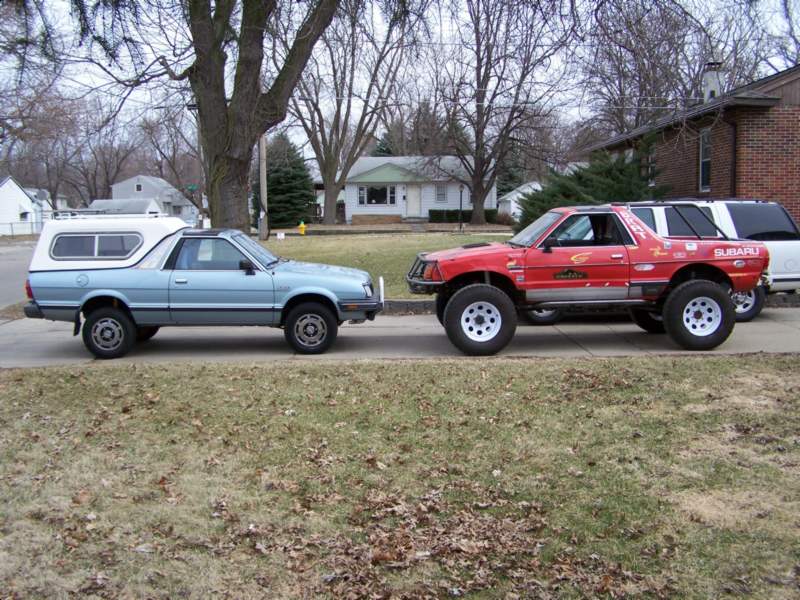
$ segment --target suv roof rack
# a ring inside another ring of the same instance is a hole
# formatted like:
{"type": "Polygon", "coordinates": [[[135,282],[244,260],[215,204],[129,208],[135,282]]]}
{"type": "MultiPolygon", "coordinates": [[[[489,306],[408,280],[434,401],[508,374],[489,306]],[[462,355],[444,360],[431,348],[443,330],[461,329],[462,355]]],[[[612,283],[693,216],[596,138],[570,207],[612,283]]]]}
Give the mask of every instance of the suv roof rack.
{"type": "Polygon", "coordinates": [[[63,220],[76,219],[131,219],[154,218],[163,218],[171,216],[164,213],[121,214],[109,214],[98,211],[92,211],[85,209],[63,209],[53,211],[50,215],[51,219],[63,220]]]}

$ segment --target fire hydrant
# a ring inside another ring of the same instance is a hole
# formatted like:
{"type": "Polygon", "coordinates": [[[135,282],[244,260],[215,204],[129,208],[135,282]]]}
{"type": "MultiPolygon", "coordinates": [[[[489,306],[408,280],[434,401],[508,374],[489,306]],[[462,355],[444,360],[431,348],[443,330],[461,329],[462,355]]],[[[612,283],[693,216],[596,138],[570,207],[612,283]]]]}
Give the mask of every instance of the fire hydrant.
{"type": "Polygon", "coordinates": [[[298,226],[299,234],[304,236],[306,232],[307,225],[302,221],[301,220],[298,226]]]}

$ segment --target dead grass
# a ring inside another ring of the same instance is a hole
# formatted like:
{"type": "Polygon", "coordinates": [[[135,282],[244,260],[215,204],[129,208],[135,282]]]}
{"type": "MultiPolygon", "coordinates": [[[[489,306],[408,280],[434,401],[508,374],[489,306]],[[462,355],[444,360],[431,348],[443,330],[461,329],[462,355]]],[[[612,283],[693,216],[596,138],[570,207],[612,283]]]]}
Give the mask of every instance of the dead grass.
{"type": "Polygon", "coordinates": [[[27,301],[26,301],[0,308],[0,321],[5,320],[13,320],[20,319],[25,317],[23,309],[27,301]]]}
{"type": "Polygon", "coordinates": [[[793,356],[595,360],[467,360],[335,363],[282,362],[271,365],[114,366],[0,371],[0,589],[10,598],[54,597],[411,598],[468,596],[477,598],[648,597],[716,597],[725,594],[789,598],[800,594],[800,411],[800,359],[793,356]],[[739,398],[770,397],[775,405],[724,402],[731,388],[739,398]]]}
{"type": "Polygon", "coordinates": [[[289,237],[280,242],[273,238],[265,244],[269,250],[281,256],[309,262],[318,262],[353,267],[368,271],[376,281],[379,276],[384,276],[386,297],[391,299],[412,298],[422,299],[426,296],[412,295],[408,290],[405,276],[419,252],[445,249],[482,241],[502,241],[509,238],[509,234],[471,234],[465,235],[454,233],[406,233],[402,234],[385,234],[289,237]]]}

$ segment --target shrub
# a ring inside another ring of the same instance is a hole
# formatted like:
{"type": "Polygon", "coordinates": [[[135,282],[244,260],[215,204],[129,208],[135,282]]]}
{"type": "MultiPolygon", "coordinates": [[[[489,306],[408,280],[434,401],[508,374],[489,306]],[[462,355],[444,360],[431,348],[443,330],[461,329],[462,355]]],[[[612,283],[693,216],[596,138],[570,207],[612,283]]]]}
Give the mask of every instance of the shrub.
{"type": "MultiPolygon", "coordinates": [[[[429,222],[434,223],[459,223],[459,213],[458,209],[451,209],[447,210],[437,209],[431,209],[429,212],[429,222]]],[[[496,223],[498,215],[497,209],[485,209],[485,217],[487,223],[496,223]]],[[[469,223],[472,216],[472,209],[461,210],[463,223],[469,223]]]]}

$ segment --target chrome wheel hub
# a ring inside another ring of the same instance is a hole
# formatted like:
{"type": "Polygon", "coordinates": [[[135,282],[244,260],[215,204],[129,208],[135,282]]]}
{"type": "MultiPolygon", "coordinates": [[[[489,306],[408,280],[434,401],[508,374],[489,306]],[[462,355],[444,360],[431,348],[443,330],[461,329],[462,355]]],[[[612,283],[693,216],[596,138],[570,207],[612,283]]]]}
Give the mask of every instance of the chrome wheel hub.
{"type": "Polygon", "coordinates": [[[91,337],[94,344],[99,348],[105,351],[113,351],[120,347],[123,341],[125,333],[121,324],[113,318],[105,318],[97,321],[93,326],[91,330],[91,337]]]}
{"type": "Polygon", "coordinates": [[[303,345],[309,347],[314,347],[319,345],[323,342],[327,335],[327,326],[323,318],[316,314],[307,314],[301,316],[296,322],[294,328],[295,338],[303,345]]]}
{"type": "Polygon", "coordinates": [[[756,295],[754,289],[747,292],[734,292],[731,296],[735,306],[736,313],[741,314],[745,313],[752,309],[756,301],[756,295]]]}
{"type": "Polygon", "coordinates": [[[683,311],[683,323],[687,330],[695,336],[704,337],[713,334],[720,326],[722,322],[722,310],[718,303],[714,300],[708,297],[700,297],[692,299],[688,302],[683,311]]]}
{"type": "Polygon", "coordinates": [[[502,325],[502,319],[498,310],[494,305],[488,302],[475,302],[466,307],[462,314],[460,321],[463,333],[472,341],[485,342],[494,338],[499,332],[502,325]]]}

